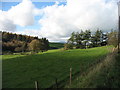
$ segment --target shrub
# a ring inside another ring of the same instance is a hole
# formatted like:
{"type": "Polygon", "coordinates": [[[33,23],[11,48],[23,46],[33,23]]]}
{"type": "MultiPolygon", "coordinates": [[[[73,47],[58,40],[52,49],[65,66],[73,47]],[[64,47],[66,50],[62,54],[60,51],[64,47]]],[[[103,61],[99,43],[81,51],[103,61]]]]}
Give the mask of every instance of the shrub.
{"type": "Polygon", "coordinates": [[[73,45],[71,44],[66,43],[65,45],[64,43],[64,48],[65,50],[72,49],[73,49],[73,45]]]}

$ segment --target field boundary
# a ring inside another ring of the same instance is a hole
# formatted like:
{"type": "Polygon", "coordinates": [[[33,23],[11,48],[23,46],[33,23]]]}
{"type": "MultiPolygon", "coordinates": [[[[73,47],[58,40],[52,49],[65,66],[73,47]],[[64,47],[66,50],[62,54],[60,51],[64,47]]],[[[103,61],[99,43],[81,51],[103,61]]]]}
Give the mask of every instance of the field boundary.
{"type": "MultiPolygon", "coordinates": [[[[114,49],[111,49],[109,54],[105,57],[103,58],[105,59],[101,59],[97,60],[97,62],[90,65],[90,68],[86,71],[82,73],[81,74],[81,75],[73,80],[73,82],[77,81],[80,82],[78,81],[83,82],[84,82],[84,81],[89,79],[90,78],[99,71],[103,68],[108,66],[108,65],[112,64],[115,59],[115,57],[117,54],[117,48],[112,48],[114,49]],[[84,78],[82,81],[81,78],[84,78]]],[[[70,87],[69,84],[68,85],[67,83],[66,88],[73,88],[72,85],[70,87]]],[[[81,89],[81,85],[80,87],[78,83],[78,85],[81,89]]],[[[85,87],[87,87],[86,85],[85,87]]]]}
{"type": "MultiPolygon", "coordinates": [[[[65,88],[70,88],[71,86],[70,85],[72,85],[72,83],[76,77],[78,77],[78,76],[87,76],[89,73],[92,73],[93,70],[95,74],[95,71],[98,71],[96,70],[96,67],[102,67],[98,65],[101,65],[101,63],[103,63],[106,62],[106,60],[110,60],[108,59],[109,58],[109,56],[112,56],[114,54],[115,55],[116,52],[116,48],[112,48],[110,49],[110,48],[107,48],[109,50],[110,53],[107,54],[108,54],[95,61],[97,60],[93,63],[92,64],[89,64],[89,68],[86,71],[83,71],[81,72],[80,71],[75,73],[74,74],[72,73],[73,74],[67,77],[64,80],[61,80],[61,81],[57,82],[57,86],[56,83],[52,85],[51,87],[48,88],[55,88],[58,87],[58,88],[64,88],[65,87],[65,88]],[[67,85],[66,87],[65,85],[67,85]],[[73,76],[75,76],[73,77],[73,76]],[[70,78],[68,79],[68,78],[70,78]],[[71,78],[73,78],[71,79],[71,78]],[[66,84],[64,85],[64,84],[66,84]],[[64,83],[64,84],[63,83],[64,83]]],[[[72,69],[71,67],[70,69],[72,69]]],[[[78,78],[77,79],[78,79],[78,78]]]]}

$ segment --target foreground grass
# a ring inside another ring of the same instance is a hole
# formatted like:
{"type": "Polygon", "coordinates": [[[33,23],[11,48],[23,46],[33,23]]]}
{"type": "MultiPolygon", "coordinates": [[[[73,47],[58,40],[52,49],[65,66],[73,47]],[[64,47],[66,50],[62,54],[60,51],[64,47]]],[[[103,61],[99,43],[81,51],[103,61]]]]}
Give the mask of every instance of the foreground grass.
{"type": "Polygon", "coordinates": [[[89,71],[86,75],[82,75],[78,77],[75,79],[74,80],[71,86],[68,87],[75,88],[120,88],[120,71],[119,73],[120,69],[120,53],[118,56],[116,52],[113,53],[109,54],[103,61],[95,65],[95,67],[93,67],[93,69],[89,71]]]}
{"type": "Polygon", "coordinates": [[[79,72],[86,71],[89,67],[90,64],[95,62],[99,59],[102,58],[107,55],[108,51],[107,47],[97,47],[99,48],[85,49],[79,49],[63,51],[61,50],[55,50],[46,52],[41,54],[29,55],[26,56],[20,55],[21,56],[17,55],[3,55],[3,88],[34,88],[34,81],[38,81],[39,82],[39,86],[43,88],[47,88],[50,87],[55,84],[55,78],[58,78],[58,82],[60,82],[64,84],[65,86],[65,80],[69,80],[69,70],[71,66],[73,70],[73,75],[74,75],[78,72],[79,72]],[[81,70],[82,67],[82,71],[81,70]]]}
{"type": "Polygon", "coordinates": [[[15,58],[21,57],[26,55],[2,55],[2,59],[5,60],[15,58]]]}

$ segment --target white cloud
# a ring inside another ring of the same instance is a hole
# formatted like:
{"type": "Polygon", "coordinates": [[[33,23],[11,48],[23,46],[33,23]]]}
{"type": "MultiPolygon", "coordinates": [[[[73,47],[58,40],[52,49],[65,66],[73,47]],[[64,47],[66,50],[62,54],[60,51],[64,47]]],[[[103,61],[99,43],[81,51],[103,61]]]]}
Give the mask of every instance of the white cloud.
{"type": "Polygon", "coordinates": [[[16,29],[16,25],[13,24],[13,21],[9,20],[6,15],[6,12],[2,11],[0,11],[0,30],[3,31],[15,31],[16,29]]]}
{"type": "MultiPolygon", "coordinates": [[[[19,31],[21,30],[13,32],[16,33],[20,34],[25,35],[38,36],[40,38],[44,37],[43,38],[46,36],[42,36],[41,31],[40,30],[30,29],[26,29],[23,31],[19,31]]],[[[49,39],[49,41],[54,42],[65,42],[65,40],[66,40],[70,37],[61,37],[55,36],[51,36],[47,39],[49,39]]]]}
{"type": "Polygon", "coordinates": [[[37,15],[41,15],[43,16],[39,21],[40,26],[42,26],[40,30],[33,30],[35,29],[30,30],[18,31],[20,33],[36,36],[42,37],[46,37],[47,38],[51,41],[65,41],[70,35],[73,31],[80,31],[81,29],[86,30],[86,29],[90,29],[93,31],[94,31],[98,28],[103,29],[101,30],[107,31],[113,28],[113,29],[117,29],[117,19],[118,21],[117,14],[117,4],[112,0],[106,3],[106,0],[67,0],[67,3],[68,4],[59,6],[59,2],[52,6],[48,6],[42,9],[38,9],[34,6],[30,0],[22,0],[24,1],[16,6],[14,6],[9,10],[5,12],[6,11],[0,11],[0,30],[13,31],[15,31],[16,27],[16,25],[24,26],[33,25],[34,21],[34,17],[37,15]]]}
{"type": "Polygon", "coordinates": [[[27,35],[36,36],[43,37],[41,36],[40,35],[40,30],[30,29],[24,29],[24,31],[20,31],[20,30],[13,32],[15,33],[22,34],[23,35],[27,35]]]}
{"type": "Polygon", "coordinates": [[[39,22],[42,26],[41,31],[40,31],[42,35],[50,39],[51,40],[59,40],[64,37],[68,37],[71,33],[71,32],[76,31],[80,31],[81,29],[85,30],[88,29],[92,29],[90,30],[94,31],[98,28],[103,30],[106,31],[113,29],[117,29],[117,4],[109,1],[110,2],[106,3],[105,0],[67,0],[67,4],[64,6],[58,6],[57,4],[52,6],[49,6],[43,9],[44,15],[44,17],[43,18],[39,20],[39,22]]]}
{"type": "Polygon", "coordinates": [[[34,12],[33,14],[34,6],[31,1],[27,0],[23,0],[23,2],[19,4],[18,5],[13,7],[7,12],[8,14],[9,19],[13,21],[15,25],[16,24],[22,26],[33,25],[34,21],[34,14],[33,16],[34,12]]]}
{"type": "Polygon", "coordinates": [[[6,11],[0,11],[0,30],[5,31],[15,31],[16,27],[16,25],[23,26],[21,27],[32,25],[34,24],[34,16],[38,14],[39,12],[40,14],[40,10],[36,8],[35,7],[30,0],[23,0],[22,2],[17,5],[12,7],[10,10],[6,11]]]}

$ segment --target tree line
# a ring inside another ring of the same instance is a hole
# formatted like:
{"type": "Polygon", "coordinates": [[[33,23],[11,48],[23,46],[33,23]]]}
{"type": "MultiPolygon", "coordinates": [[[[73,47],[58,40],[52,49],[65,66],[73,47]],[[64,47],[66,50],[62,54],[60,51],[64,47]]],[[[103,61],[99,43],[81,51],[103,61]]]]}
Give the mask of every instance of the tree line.
{"type": "MultiPolygon", "coordinates": [[[[95,31],[95,33],[93,33],[89,30],[83,31],[82,30],[79,32],[73,32],[70,37],[67,41],[66,45],[65,43],[64,45],[64,49],[67,50],[67,49],[80,48],[80,49],[96,47],[108,45],[112,45],[116,47],[117,45],[118,38],[117,34],[118,35],[117,31],[113,30],[111,30],[111,32],[104,33],[103,31],[98,29],[98,30],[95,31]]],[[[26,35],[16,34],[11,33],[7,32],[3,32],[1,31],[0,33],[2,33],[2,51],[3,53],[10,52],[12,53],[17,52],[25,52],[29,51],[33,52],[37,52],[42,51],[40,52],[46,51],[50,48],[48,39],[44,38],[40,38],[26,35]]]]}
{"type": "Polygon", "coordinates": [[[83,49],[85,48],[100,47],[98,46],[112,45],[116,47],[117,45],[117,39],[118,41],[117,35],[117,31],[113,30],[110,31],[112,32],[108,32],[104,33],[101,29],[100,31],[99,29],[94,32],[96,33],[92,33],[90,30],[82,31],[81,29],[81,32],[73,32],[70,37],[67,41],[68,42],[64,45],[64,49],[68,49],[79,48],[83,49]]]}
{"type": "Polygon", "coordinates": [[[11,33],[7,32],[2,32],[2,50],[3,54],[5,52],[12,52],[10,53],[17,52],[27,52],[28,51],[37,52],[41,51],[41,52],[45,51],[49,49],[49,43],[48,39],[44,38],[40,38],[26,35],[16,34],[11,33]]]}

